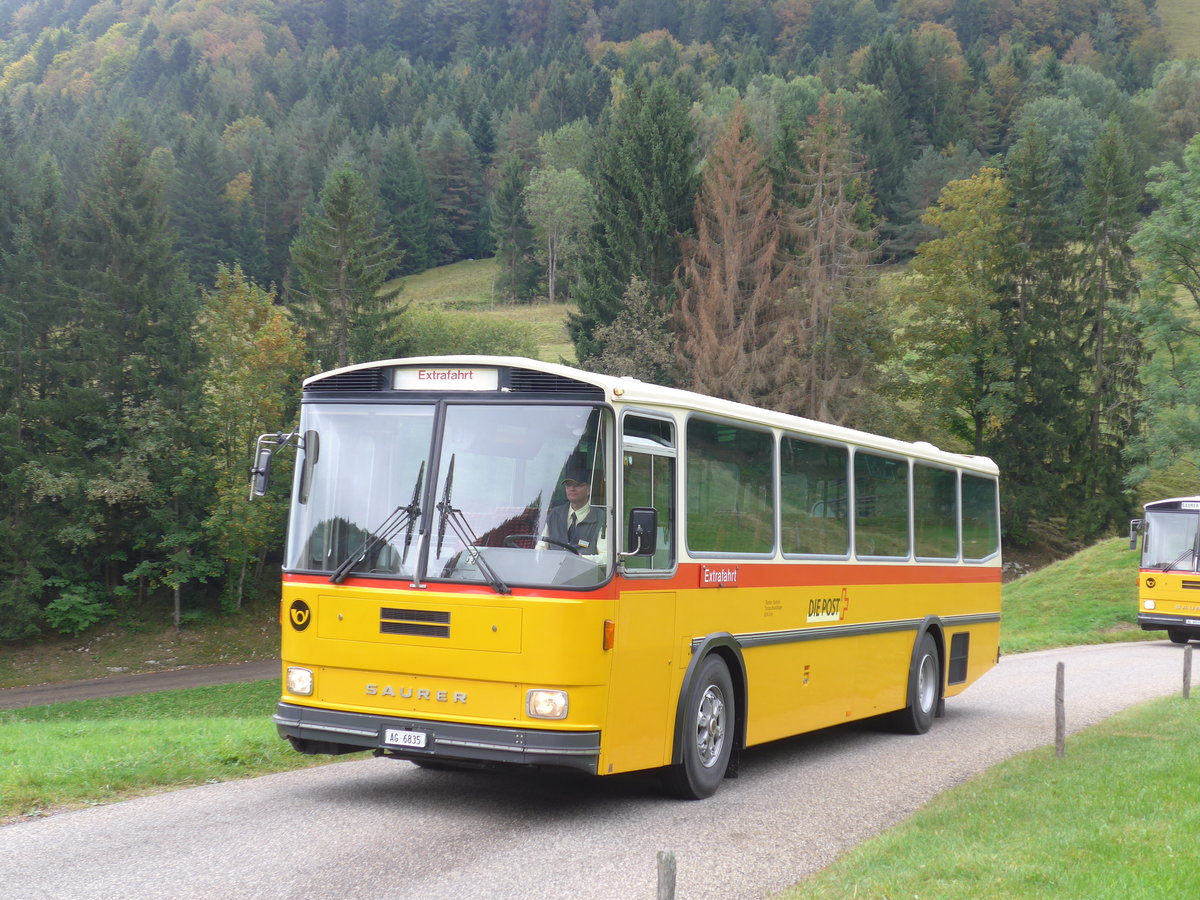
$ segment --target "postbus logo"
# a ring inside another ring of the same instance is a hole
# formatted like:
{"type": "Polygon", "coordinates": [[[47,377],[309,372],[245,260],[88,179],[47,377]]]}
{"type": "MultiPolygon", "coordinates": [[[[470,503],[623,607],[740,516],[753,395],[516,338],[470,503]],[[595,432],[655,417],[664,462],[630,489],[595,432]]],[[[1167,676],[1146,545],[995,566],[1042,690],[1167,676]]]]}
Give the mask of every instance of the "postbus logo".
{"type": "Polygon", "coordinates": [[[305,601],[297,599],[292,604],[289,610],[289,619],[294,629],[298,631],[304,631],[308,626],[311,619],[311,610],[305,601]]]}
{"type": "Polygon", "coordinates": [[[807,614],[807,623],[844,620],[849,606],[848,588],[843,587],[839,596],[814,597],[809,599],[807,614]]]}

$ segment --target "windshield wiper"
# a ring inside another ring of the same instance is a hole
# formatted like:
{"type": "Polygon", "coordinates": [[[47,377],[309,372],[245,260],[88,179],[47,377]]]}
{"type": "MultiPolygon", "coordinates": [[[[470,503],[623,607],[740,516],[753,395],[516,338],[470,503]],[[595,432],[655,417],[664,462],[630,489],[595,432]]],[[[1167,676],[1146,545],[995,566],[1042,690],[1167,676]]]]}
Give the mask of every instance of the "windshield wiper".
{"type": "Polygon", "coordinates": [[[1194,556],[1196,551],[1194,546],[1186,549],[1172,562],[1168,566],[1163,567],[1162,571],[1170,571],[1186,557],[1190,556],[1194,556]]]}
{"type": "Polygon", "coordinates": [[[480,548],[476,545],[478,540],[461,510],[453,507],[450,503],[455,461],[453,453],[448,468],[442,501],[435,506],[440,515],[437,539],[436,556],[441,556],[447,522],[462,544],[470,562],[474,563],[496,593],[506,595],[510,594],[511,590],[500,578],[485,557],[480,548]]]}
{"type": "Polygon", "coordinates": [[[401,564],[406,561],[411,542],[415,524],[421,513],[419,502],[425,465],[422,461],[414,486],[412,498],[409,504],[399,506],[374,530],[358,552],[352,552],[334,571],[328,579],[331,583],[340,584],[356,565],[381,546],[385,544],[403,528],[407,528],[401,564]]]}

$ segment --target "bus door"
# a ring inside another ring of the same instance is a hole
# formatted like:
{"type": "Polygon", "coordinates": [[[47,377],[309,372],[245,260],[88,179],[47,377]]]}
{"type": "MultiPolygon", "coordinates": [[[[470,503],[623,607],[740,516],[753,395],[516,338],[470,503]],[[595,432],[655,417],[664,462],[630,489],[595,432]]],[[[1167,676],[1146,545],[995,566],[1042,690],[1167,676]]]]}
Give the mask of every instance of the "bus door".
{"type": "Polygon", "coordinates": [[[674,590],[665,589],[676,564],[676,521],[675,498],[676,458],[675,425],[671,419],[628,413],[623,417],[620,453],[622,523],[628,523],[631,510],[652,507],[657,513],[656,549],[651,556],[623,555],[620,570],[607,721],[604,733],[601,772],[626,771],[660,766],[670,762],[677,687],[682,671],[677,656],[680,650],[676,637],[674,590]]]}

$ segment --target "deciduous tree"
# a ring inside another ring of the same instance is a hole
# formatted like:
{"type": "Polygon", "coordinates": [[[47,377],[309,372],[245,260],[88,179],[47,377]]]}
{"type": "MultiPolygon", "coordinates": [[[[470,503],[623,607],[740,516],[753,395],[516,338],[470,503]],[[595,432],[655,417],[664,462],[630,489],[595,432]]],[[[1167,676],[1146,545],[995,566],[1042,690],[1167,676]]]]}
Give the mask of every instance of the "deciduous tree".
{"type": "MultiPolygon", "coordinates": [[[[210,448],[216,493],[202,528],[226,567],[225,594],[236,608],[241,606],[250,567],[263,559],[269,549],[281,545],[287,500],[278,491],[250,503],[246,475],[259,434],[287,430],[305,360],[303,335],[273,294],[248,280],[240,268],[219,267],[214,289],[206,292],[196,337],[206,354],[203,400],[198,422],[210,448]]],[[[276,472],[276,483],[286,483],[286,472],[276,472]]]]}

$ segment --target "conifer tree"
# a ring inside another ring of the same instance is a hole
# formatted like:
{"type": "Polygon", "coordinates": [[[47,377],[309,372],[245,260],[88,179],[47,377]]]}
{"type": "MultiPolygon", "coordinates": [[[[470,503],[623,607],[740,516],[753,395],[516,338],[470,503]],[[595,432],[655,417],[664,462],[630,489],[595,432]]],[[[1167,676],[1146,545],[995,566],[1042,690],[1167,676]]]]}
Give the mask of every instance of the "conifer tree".
{"type": "Polygon", "coordinates": [[[890,331],[879,298],[871,261],[877,249],[863,169],[853,154],[842,109],[829,110],[823,102],[800,146],[799,164],[793,171],[789,206],[785,219],[796,270],[795,287],[786,294],[781,321],[787,331],[785,342],[793,350],[778,361],[789,370],[782,382],[792,385],[784,409],[807,417],[841,424],[853,422],[863,415],[868,387],[875,375],[890,331]]]}
{"type": "Polygon", "coordinates": [[[747,130],[744,108],[736,107],[726,128],[708,156],[695,209],[696,236],[685,251],[675,319],[677,361],[686,388],[734,400],[782,408],[788,405],[790,358],[796,348],[788,345],[780,320],[780,303],[788,286],[789,270],[779,271],[780,221],[775,207],[771,181],[763,163],[757,141],[747,130]]]}
{"type": "Polygon", "coordinates": [[[996,432],[990,453],[1007,474],[1004,486],[1008,534],[1018,542],[1057,540],[1049,525],[1067,510],[1068,489],[1078,474],[1072,470],[1071,457],[1075,447],[1086,440],[1087,405],[1081,395],[1088,353],[1082,349],[1085,324],[1072,287],[1071,244],[1076,232],[1066,210],[1058,202],[1060,178],[1045,132],[1034,126],[1009,152],[1004,177],[1011,198],[999,289],[1008,302],[1001,325],[1009,339],[1009,356],[1013,364],[1013,413],[996,432]]]}
{"type": "Polygon", "coordinates": [[[597,183],[597,217],[587,238],[577,293],[579,312],[569,319],[568,328],[581,364],[604,350],[594,333],[597,326],[611,322],[619,312],[623,293],[634,275],[641,277],[664,310],[670,307],[674,273],[681,257],[680,239],[693,231],[691,215],[697,183],[692,145],[694,136],[686,101],[669,79],[661,78],[650,84],[640,75],[615,107],[602,146],[597,183]]]}
{"type": "Polygon", "coordinates": [[[650,383],[670,385],[681,383],[675,356],[672,350],[671,314],[661,311],[657,302],[648,289],[646,282],[636,276],[631,281],[622,299],[621,311],[611,324],[597,327],[596,336],[606,349],[589,364],[595,371],[618,376],[631,376],[650,383]]]}
{"type": "Polygon", "coordinates": [[[306,216],[292,250],[292,259],[300,278],[292,310],[307,333],[310,352],[317,367],[340,367],[389,355],[395,344],[399,319],[405,308],[395,302],[402,286],[384,289],[384,282],[397,263],[392,235],[378,232],[377,200],[367,191],[363,177],[348,164],[331,173],[322,191],[318,210],[306,216]]]}
{"type": "Polygon", "coordinates": [[[429,127],[423,142],[421,156],[428,175],[433,206],[433,263],[439,265],[475,256],[478,239],[477,233],[483,207],[481,171],[468,134],[458,119],[451,114],[444,116],[429,127]]]}
{"type": "Polygon", "coordinates": [[[176,179],[171,192],[172,220],[179,235],[181,249],[194,280],[202,283],[212,279],[220,262],[229,260],[233,254],[234,219],[222,199],[228,178],[219,158],[219,148],[213,128],[209,122],[202,120],[194,125],[188,135],[178,163],[176,179]]]}
{"type": "Polygon", "coordinates": [[[69,317],[68,294],[62,282],[64,213],[61,208],[62,185],[56,164],[47,157],[32,188],[29,206],[18,213],[9,246],[0,255],[0,641],[18,639],[36,633],[41,615],[40,604],[47,578],[57,576],[52,535],[62,525],[51,505],[36,502],[30,490],[28,463],[36,466],[47,455],[72,439],[70,423],[60,410],[61,376],[56,358],[62,352],[61,335],[69,317]]]}
{"type": "Polygon", "coordinates": [[[380,180],[380,197],[385,221],[395,237],[398,262],[395,275],[411,274],[423,271],[432,265],[431,232],[432,207],[428,179],[406,130],[398,129],[389,134],[382,158],[380,180]]]}
{"type": "MultiPolygon", "coordinates": [[[[192,466],[198,439],[188,425],[197,387],[195,349],[191,334],[198,299],[186,280],[186,267],[173,248],[177,237],[170,225],[164,183],[130,122],[116,123],[101,152],[95,173],[83,193],[74,229],[72,288],[79,298],[76,319],[67,327],[61,414],[69,420],[73,439],[31,472],[35,497],[59,504],[65,515],[56,537],[79,555],[79,573],[120,594],[128,581],[142,588],[171,583],[178,608],[184,583],[204,577],[207,556],[192,527],[207,500],[205,478],[192,466]]],[[[88,592],[88,583],[72,586],[88,592]]]]}
{"type": "Polygon", "coordinates": [[[503,163],[492,201],[492,229],[499,269],[494,288],[496,295],[504,300],[512,302],[531,302],[537,288],[538,272],[534,258],[533,229],[527,217],[524,202],[524,193],[527,181],[520,158],[510,155],[503,163]]]}
{"type": "Polygon", "coordinates": [[[1139,220],[1138,207],[1142,192],[1140,181],[1135,177],[1132,155],[1118,123],[1110,120],[1089,156],[1084,174],[1083,225],[1077,264],[1077,285],[1086,318],[1083,347],[1091,353],[1090,370],[1084,384],[1088,408],[1088,432],[1084,451],[1074,457],[1080,474],[1082,502],[1072,508],[1073,532],[1090,538],[1114,527],[1118,527],[1129,517],[1130,501],[1123,490],[1124,452],[1137,433],[1136,405],[1140,395],[1139,370],[1146,357],[1134,316],[1138,280],[1130,240],[1139,220]]]}

